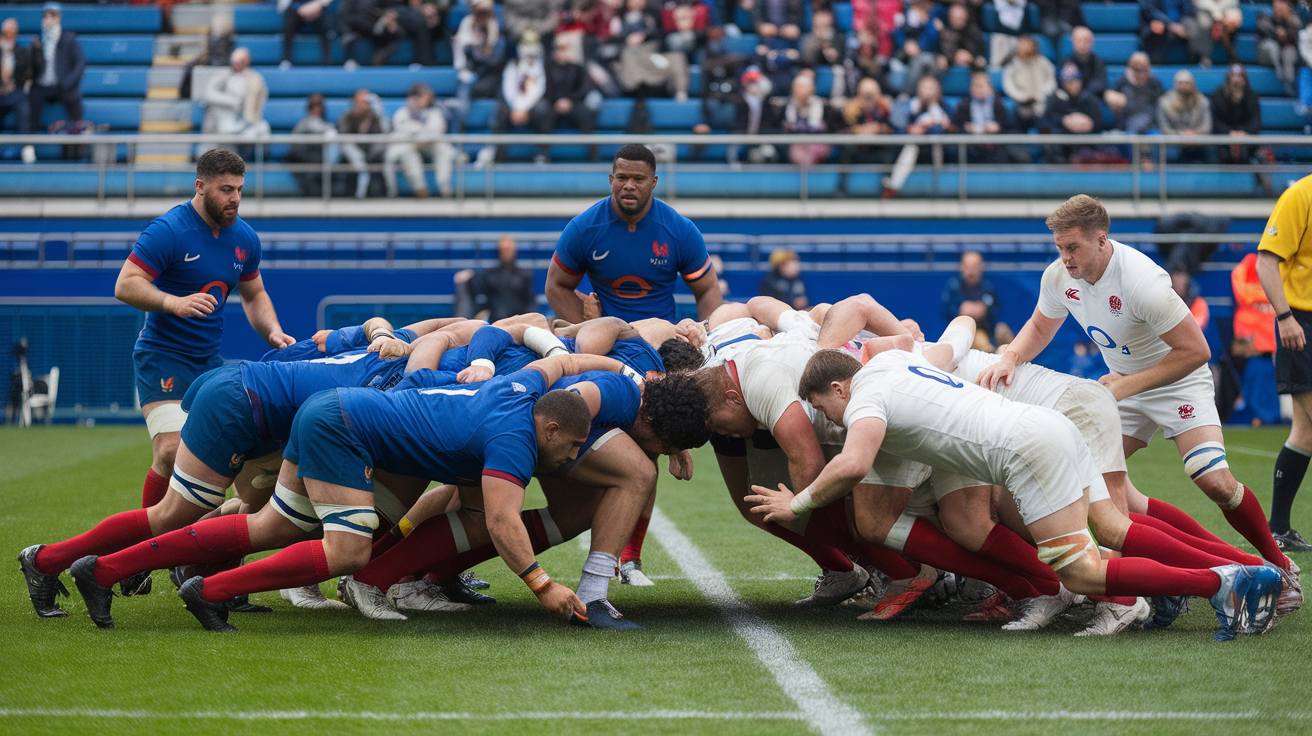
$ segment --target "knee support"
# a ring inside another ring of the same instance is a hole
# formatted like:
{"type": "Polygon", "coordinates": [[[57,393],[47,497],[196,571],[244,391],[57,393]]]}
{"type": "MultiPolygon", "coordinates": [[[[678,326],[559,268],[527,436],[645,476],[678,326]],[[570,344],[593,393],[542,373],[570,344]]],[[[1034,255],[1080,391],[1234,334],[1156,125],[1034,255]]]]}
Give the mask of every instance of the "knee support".
{"type": "Polygon", "coordinates": [[[320,520],[312,503],[308,497],[294,492],[280,483],[276,483],[275,490],[271,501],[276,511],[297,527],[306,532],[311,532],[320,526],[320,520]]]}
{"type": "Polygon", "coordinates": [[[344,532],[372,538],[374,530],[378,527],[379,519],[374,506],[359,506],[313,503],[313,511],[322,522],[325,532],[344,532]]]}
{"type": "Polygon", "coordinates": [[[1196,481],[1203,476],[1211,472],[1228,468],[1225,449],[1223,443],[1215,441],[1201,443],[1187,452],[1184,457],[1185,470],[1191,480],[1196,481]]]}
{"type": "Polygon", "coordinates": [[[146,422],[149,434],[152,439],[159,433],[180,432],[185,422],[187,415],[178,402],[168,402],[155,407],[146,418],[146,422]]]}
{"type": "Polygon", "coordinates": [[[1087,529],[1078,532],[1053,538],[1039,542],[1037,546],[1038,557],[1043,562],[1057,571],[1075,562],[1087,553],[1097,548],[1087,529]]]}
{"type": "Polygon", "coordinates": [[[170,487],[188,501],[207,510],[213,510],[223,503],[226,493],[226,486],[220,486],[202,481],[176,468],[170,480],[170,487]]]}

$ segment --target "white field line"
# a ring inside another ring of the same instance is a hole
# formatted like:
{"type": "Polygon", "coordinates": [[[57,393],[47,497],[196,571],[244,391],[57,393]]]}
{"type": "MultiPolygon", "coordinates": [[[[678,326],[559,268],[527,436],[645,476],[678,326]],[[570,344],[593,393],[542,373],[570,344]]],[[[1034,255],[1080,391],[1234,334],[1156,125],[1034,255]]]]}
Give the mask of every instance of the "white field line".
{"type": "Polygon", "coordinates": [[[1274,459],[1278,457],[1278,453],[1237,445],[1227,445],[1227,451],[1230,451],[1254,456],[1274,459]]]}
{"type": "Polygon", "coordinates": [[[753,613],[735,594],[722,573],[709,562],[695,545],[656,506],[653,510],[649,529],[670,556],[705,597],[719,609],[734,631],[745,642],[775,679],[779,686],[797,705],[808,724],[823,736],[860,736],[872,733],[858,712],[833,695],[811,666],[803,660],[787,639],[772,625],[753,613]]]}
{"type": "MultiPolygon", "coordinates": [[[[660,720],[750,721],[755,720],[806,721],[806,714],[794,711],[731,712],[664,710],[646,711],[555,712],[543,711],[485,713],[445,712],[305,711],[288,710],[171,712],[136,709],[41,708],[0,708],[0,718],[100,718],[134,720],[180,719],[185,720],[248,721],[353,720],[395,722],[459,721],[660,720]]],[[[1172,721],[1195,722],[1237,721],[1260,719],[1294,721],[1312,720],[1312,712],[1280,712],[1264,713],[1257,711],[1229,712],[1049,711],[1019,711],[991,710],[981,711],[903,713],[897,712],[870,714],[870,719],[882,721],[1002,721],[1015,722],[1038,721],[1172,721]]]]}
{"type": "Polygon", "coordinates": [[[581,551],[586,552],[590,551],[591,545],[591,530],[586,530],[575,538],[576,543],[581,551]]]}

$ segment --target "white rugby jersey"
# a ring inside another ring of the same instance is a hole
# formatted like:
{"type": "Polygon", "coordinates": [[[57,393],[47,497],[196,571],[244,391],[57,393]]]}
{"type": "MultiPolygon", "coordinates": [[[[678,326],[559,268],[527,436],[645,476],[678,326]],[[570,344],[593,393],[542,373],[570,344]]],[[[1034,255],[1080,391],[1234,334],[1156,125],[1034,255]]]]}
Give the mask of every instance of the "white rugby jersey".
{"type": "Polygon", "coordinates": [[[756,331],[765,328],[760,323],[749,317],[730,320],[709,331],[700,348],[706,365],[716,365],[722,363],[725,359],[721,353],[731,347],[757,338],[756,331]]]}
{"type": "MultiPolygon", "coordinates": [[[[999,382],[994,390],[998,394],[1014,402],[1052,408],[1071,384],[1081,379],[1031,363],[1017,366],[1010,386],[999,382]]],[[[983,370],[1001,360],[1001,355],[970,349],[952,374],[973,385],[983,370]]]]}
{"type": "Polygon", "coordinates": [[[1188,308],[1172,288],[1169,275],[1146,255],[1119,242],[1112,241],[1113,253],[1105,272],[1096,284],[1072,278],[1058,259],[1044,271],[1039,295],[1038,308],[1046,317],[1063,320],[1068,313],[1076,319],[1090,339],[1098,345],[1110,370],[1126,375],[1140,372],[1158,364],[1171,348],[1158,337],[1191,316],[1188,308]]]}
{"type": "Polygon", "coordinates": [[[1046,409],[1016,403],[934,367],[922,358],[903,351],[888,351],[875,357],[856,374],[851,383],[851,399],[843,418],[845,428],[865,418],[883,419],[887,426],[886,437],[880,450],[969,477],[990,481],[996,474],[988,461],[991,451],[1005,447],[1014,426],[1027,412],[1042,412],[1046,409]]]}
{"type": "MultiPolygon", "coordinates": [[[[792,403],[801,401],[798,395],[800,379],[807,363],[816,350],[814,343],[808,345],[804,342],[774,338],[769,340],[750,340],[737,343],[728,359],[734,365],[746,407],[761,428],[771,431],[783,414],[792,403]]],[[[815,413],[809,402],[801,402],[808,415],[814,418],[815,413]]]]}

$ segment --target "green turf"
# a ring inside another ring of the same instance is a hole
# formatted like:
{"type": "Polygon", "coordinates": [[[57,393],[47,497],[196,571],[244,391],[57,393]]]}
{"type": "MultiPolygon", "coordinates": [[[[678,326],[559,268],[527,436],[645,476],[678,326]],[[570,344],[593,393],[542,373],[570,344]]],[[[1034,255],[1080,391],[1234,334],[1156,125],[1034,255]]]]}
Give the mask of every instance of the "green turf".
{"type": "MultiPolygon", "coordinates": [[[[643,566],[659,583],[653,588],[612,587],[611,600],[646,629],[638,633],[576,631],[548,618],[528,591],[496,560],[477,568],[500,600],[496,606],[463,613],[416,615],[402,624],[366,621],[357,615],[295,610],[272,593],[252,597],[275,608],[270,615],[232,615],[241,633],[224,637],[201,631],[176,598],[163,572],[156,575],[154,596],[114,601],[115,630],[99,631],[88,620],[75,591],[68,620],[40,620],[32,612],[14,562],[0,582],[0,732],[44,733],[203,730],[227,732],[350,732],[571,733],[585,728],[617,733],[807,734],[806,722],[780,719],[516,720],[365,720],[351,714],[582,712],[796,713],[797,706],[649,534],[643,566]],[[343,714],[295,720],[194,719],[159,716],[201,712],[261,714],[278,711],[343,714]],[[87,710],[124,710],[151,717],[87,717],[87,710]],[[18,716],[31,709],[77,711],[66,715],[18,716]]],[[[1312,731],[1312,628],[1297,614],[1268,634],[1219,645],[1210,639],[1216,623],[1205,600],[1165,632],[1133,632],[1107,639],[1073,639],[1089,609],[1042,632],[1010,634],[993,625],[963,623],[961,608],[915,611],[889,622],[857,622],[851,609],[798,610],[790,602],[809,593],[812,564],[794,549],[744,523],[731,506],[709,452],[701,451],[693,483],[663,479],[658,504],[761,618],[777,626],[837,697],[863,714],[873,732],[1033,734],[1098,729],[1121,733],[1295,733],[1312,731]],[[1239,721],[1134,720],[1104,721],[1045,720],[1035,716],[1056,711],[1257,714],[1239,721]],[[1011,712],[1009,718],[968,718],[985,712],[1011,712]]],[[[138,502],[150,446],[142,427],[39,428],[0,430],[0,550],[11,559],[25,545],[62,539],[138,502]]],[[[1171,444],[1159,440],[1130,462],[1137,487],[1179,505],[1227,540],[1241,540],[1184,476],[1171,444]]],[[[1228,431],[1234,472],[1268,502],[1272,459],[1284,438],[1282,430],[1228,431]]],[[[573,540],[541,556],[543,565],[561,580],[573,584],[585,553],[573,540]]],[[[1312,499],[1295,512],[1295,525],[1312,531],[1312,499]]]]}

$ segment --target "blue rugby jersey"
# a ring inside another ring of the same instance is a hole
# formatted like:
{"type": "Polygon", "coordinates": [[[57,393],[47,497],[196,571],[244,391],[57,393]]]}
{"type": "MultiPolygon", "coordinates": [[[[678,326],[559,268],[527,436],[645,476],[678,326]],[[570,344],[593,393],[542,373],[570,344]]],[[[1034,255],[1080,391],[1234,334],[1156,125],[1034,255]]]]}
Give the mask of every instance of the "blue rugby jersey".
{"type": "Polygon", "coordinates": [[[576,376],[564,377],[552,385],[550,389],[569,389],[578,383],[591,382],[597,385],[601,399],[600,407],[592,422],[594,427],[611,427],[628,428],[635,422],[641,405],[642,393],[636,383],[628,377],[617,373],[601,371],[589,371],[576,376]]]}
{"type": "Polygon", "coordinates": [[[702,277],[711,266],[703,237],[695,225],[666,204],[653,198],[651,207],[631,234],[627,224],[616,213],[608,196],[571,220],[560,237],[553,258],[557,265],[571,275],[580,276],[586,274],[601,303],[604,314],[630,321],[648,318],[660,318],[675,322],[674,292],[677,274],[690,282],[702,277]]]}
{"type": "Polygon", "coordinates": [[[151,276],[154,285],[162,291],[173,296],[186,296],[197,293],[209,293],[219,302],[212,313],[188,320],[165,312],[148,312],[144,328],[137,341],[137,349],[157,350],[202,357],[217,355],[222,337],[224,304],[239,282],[257,278],[261,254],[260,241],[254,230],[239,217],[232,226],[221,229],[217,238],[188,200],[152,221],[139,237],[127,259],[151,276]]]}
{"type": "MultiPolygon", "coordinates": [[[[611,351],[605,356],[618,360],[643,375],[648,371],[665,372],[665,367],[658,351],[650,346],[643,338],[638,337],[615,341],[611,351]]],[[[569,352],[577,354],[577,342],[574,338],[564,337],[560,339],[569,352]]]]}
{"type": "Polygon", "coordinates": [[[287,441],[296,412],[303,403],[316,393],[342,387],[365,387],[385,390],[403,378],[406,360],[384,361],[375,353],[357,351],[337,356],[292,362],[250,362],[241,364],[242,383],[247,390],[261,435],[280,441],[287,441]]]}

